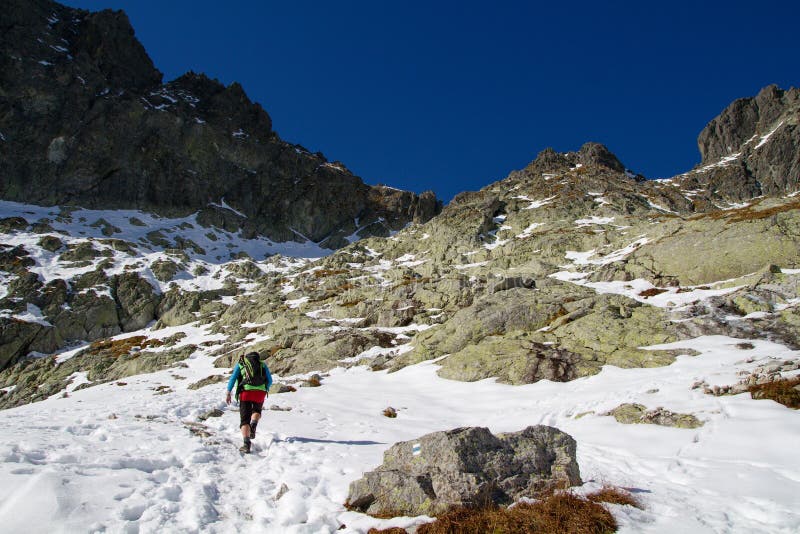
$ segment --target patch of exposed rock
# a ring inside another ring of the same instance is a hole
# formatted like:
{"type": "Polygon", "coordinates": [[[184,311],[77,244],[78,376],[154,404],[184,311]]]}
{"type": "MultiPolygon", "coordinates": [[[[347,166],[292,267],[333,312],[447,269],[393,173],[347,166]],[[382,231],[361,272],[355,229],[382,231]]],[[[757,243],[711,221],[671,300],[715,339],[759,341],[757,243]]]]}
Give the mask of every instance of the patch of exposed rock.
{"type": "Polygon", "coordinates": [[[755,97],[739,99],[731,104],[705,127],[698,137],[698,145],[702,158],[700,165],[692,171],[678,178],[688,190],[699,187],[718,190],[722,196],[734,201],[741,201],[761,195],[776,196],[800,190],[800,159],[797,155],[800,151],[800,89],[794,88],[783,90],[773,84],[761,90],[755,97]]]}
{"type": "Polygon", "coordinates": [[[395,444],[385,452],[383,464],[351,484],[347,501],[349,508],[373,515],[435,515],[455,506],[478,506],[490,503],[508,504],[524,497],[532,497],[544,489],[555,487],[567,487],[582,484],[575,455],[577,443],[571,436],[553,427],[539,425],[529,427],[519,432],[494,435],[485,428],[470,427],[431,433],[414,440],[395,444]]]}
{"type": "Polygon", "coordinates": [[[601,415],[612,416],[619,422],[625,424],[654,424],[656,425],[690,429],[701,427],[704,423],[692,414],[682,414],[673,412],[661,407],[649,410],[643,405],[633,403],[627,403],[601,415]]]}

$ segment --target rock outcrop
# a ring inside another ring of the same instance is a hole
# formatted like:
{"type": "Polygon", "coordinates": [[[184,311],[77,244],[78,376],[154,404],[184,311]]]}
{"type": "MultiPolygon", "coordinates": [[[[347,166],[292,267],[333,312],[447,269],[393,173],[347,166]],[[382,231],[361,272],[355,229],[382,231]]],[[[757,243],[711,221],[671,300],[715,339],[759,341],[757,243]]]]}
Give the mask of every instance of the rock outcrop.
{"type": "Polygon", "coordinates": [[[671,427],[691,429],[701,427],[704,423],[695,416],[691,414],[684,414],[676,413],[661,407],[649,410],[644,405],[632,403],[626,403],[602,415],[612,416],[619,422],[625,424],[652,424],[671,427]]]}
{"type": "Polygon", "coordinates": [[[411,222],[426,222],[442,208],[431,192],[418,195],[380,186],[367,186],[342,165],[280,139],[273,130],[270,117],[259,104],[250,101],[239,83],[226,87],[204,75],[190,72],[166,84],[137,39],[126,15],[120,11],[89,12],[66,7],[47,0],[9,0],[0,16],[0,88],[0,143],[4,146],[0,165],[0,198],[44,205],[76,204],[88,207],[141,209],[168,216],[207,212],[201,220],[247,236],[263,235],[280,242],[310,240],[330,249],[348,245],[347,236],[387,235],[411,222]]]}
{"type": "Polygon", "coordinates": [[[773,84],[761,90],[757,96],[736,100],[706,126],[697,139],[702,160],[697,168],[678,178],[686,189],[704,188],[717,190],[724,198],[739,202],[761,195],[776,196],[797,191],[800,187],[800,89],[783,90],[773,84]]]}
{"type": "Polygon", "coordinates": [[[347,503],[350,508],[373,515],[435,515],[455,506],[478,506],[490,503],[508,504],[522,497],[533,497],[538,492],[549,488],[574,486],[582,484],[576,459],[576,441],[567,434],[553,427],[539,425],[529,427],[519,432],[495,435],[485,428],[471,427],[431,433],[414,440],[395,444],[385,452],[383,464],[351,484],[347,503]]]}

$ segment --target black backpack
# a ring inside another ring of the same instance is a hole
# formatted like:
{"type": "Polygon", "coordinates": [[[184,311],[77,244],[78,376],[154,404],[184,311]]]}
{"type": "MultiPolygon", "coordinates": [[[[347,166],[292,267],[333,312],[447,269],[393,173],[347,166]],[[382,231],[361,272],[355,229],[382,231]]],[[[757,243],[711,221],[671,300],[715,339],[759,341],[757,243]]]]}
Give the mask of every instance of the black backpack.
{"type": "Polygon", "coordinates": [[[250,352],[240,358],[239,363],[242,375],[240,386],[265,386],[267,381],[264,367],[257,352],[250,352]]]}

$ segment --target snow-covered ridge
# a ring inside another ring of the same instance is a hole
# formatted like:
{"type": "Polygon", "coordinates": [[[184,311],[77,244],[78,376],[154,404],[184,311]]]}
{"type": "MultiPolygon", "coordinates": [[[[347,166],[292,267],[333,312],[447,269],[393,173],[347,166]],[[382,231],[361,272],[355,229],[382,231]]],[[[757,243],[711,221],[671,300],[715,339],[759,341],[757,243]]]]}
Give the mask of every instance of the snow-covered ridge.
{"type": "MultiPolygon", "coordinates": [[[[244,252],[256,261],[275,254],[293,257],[308,258],[317,258],[329,255],[333,251],[321,247],[310,241],[277,243],[262,237],[251,239],[244,238],[240,233],[234,234],[221,229],[204,227],[198,223],[196,214],[180,218],[167,218],[136,210],[97,210],[73,208],[44,207],[0,200],[0,219],[10,217],[22,217],[30,224],[41,223],[49,225],[53,231],[48,233],[70,239],[92,238],[96,240],[111,239],[120,239],[130,242],[146,252],[160,252],[168,248],[181,248],[190,258],[212,263],[227,262],[244,252]]],[[[47,231],[38,233],[18,232],[7,237],[6,241],[22,245],[21,241],[37,239],[47,231]]],[[[222,198],[219,203],[210,204],[232,211],[244,218],[244,215],[230,206],[222,198]]]]}

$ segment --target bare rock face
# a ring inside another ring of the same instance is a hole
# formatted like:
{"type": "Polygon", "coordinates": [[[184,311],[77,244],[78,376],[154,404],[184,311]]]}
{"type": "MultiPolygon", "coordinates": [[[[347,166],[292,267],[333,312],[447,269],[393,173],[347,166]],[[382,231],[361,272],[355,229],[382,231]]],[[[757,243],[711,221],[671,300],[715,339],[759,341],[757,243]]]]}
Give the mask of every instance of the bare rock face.
{"type": "Polygon", "coordinates": [[[423,222],[439,212],[442,204],[430,193],[422,195],[364,184],[343,165],[280,139],[272,129],[271,118],[259,104],[251,102],[238,83],[227,86],[193,71],[164,84],[123,12],[108,10],[94,13],[66,7],[47,0],[8,0],[0,17],[0,88],[0,140],[4,155],[0,163],[0,198],[46,205],[75,204],[91,208],[137,208],[164,215],[185,215],[220,205],[237,217],[215,215],[206,218],[211,225],[220,220],[228,231],[242,230],[249,236],[262,235],[279,242],[309,239],[331,249],[349,244],[345,237],[357,232],[360,236],[387,235],[412,221],[423,222]]]}
{"type": "Polygon", "coordinates": [[[374,515],[433,515],[444,511],[453,506],[478,506],[492,502],[506,504],[523,497],[531,497],[538,491],[552,486],[565,487],[582,484],[575,455],[577,443],[571,436],[553,427],[538,425],[513,433],[494,435],[486,428],[470,427],[428,434],[416,440],[398,443],[385,452],[383,464],[351,484],[348,499],[349,508],[374,515]]]}
{"type": "Polygon", "coordinates": [[[800,88],[783,90],[772,84],[761,90],[757,96],[736,100],[706,126],[697,139],[702,159],[701,163],[696,169],[678,178],[689,187],[704,187],[720,191],[721,195],[735,201],[746,200],[760,195],[777,196],[797,191],[800,187],[800,88]]]}

